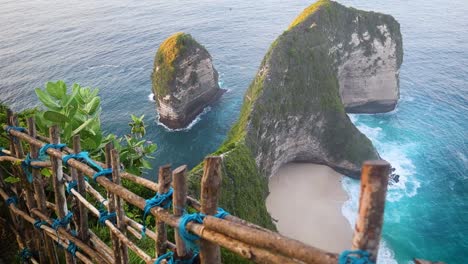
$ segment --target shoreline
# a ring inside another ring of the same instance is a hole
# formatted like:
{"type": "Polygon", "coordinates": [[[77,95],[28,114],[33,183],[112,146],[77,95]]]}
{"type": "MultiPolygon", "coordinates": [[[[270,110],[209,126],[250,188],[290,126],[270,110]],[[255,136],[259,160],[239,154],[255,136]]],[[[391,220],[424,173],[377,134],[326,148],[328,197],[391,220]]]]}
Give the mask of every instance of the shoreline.
{"type": "Polygon", "coordinates": [[[279,233],[298,240],[315,247],[328,251],[337,253],[347,249],[351,248],[352,230],[341,209],[348,196],[344,190],[341,182],[343,176],[327,166],[307,163],[290,163],[280,168],[278,172],[268,180],[270,193],[266,201],[267,208],[273,219],[277,220],[276,225],[279,233]]]}

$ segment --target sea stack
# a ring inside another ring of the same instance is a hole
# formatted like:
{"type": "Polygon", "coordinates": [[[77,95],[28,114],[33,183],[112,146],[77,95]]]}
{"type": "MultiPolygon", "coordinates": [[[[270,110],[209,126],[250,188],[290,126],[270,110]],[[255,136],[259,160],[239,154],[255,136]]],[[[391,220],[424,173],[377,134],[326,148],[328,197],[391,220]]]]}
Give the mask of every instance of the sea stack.
{"type": "Polygon", "coordinates": [[[155,56],[154,67],[152,74],[152,81],[153,91],[159,116],[159,121],[170,129],[178,129],[183,128],[190,124],[203,110],[203,109],[216,100],[226,91],[220,88],[218,82],[218,74],[212,63],[212,58],[206,49],[201,45],[189,34],[179,32],[166,39],[160,46],[155,56]]]}
{"type": "MultiPolygon", "coordinates": [[[[380,158],[371,141],[354,126],[347,114],[347,110],[378,112],[391,109],[398,98],[398,92],[390,92],[391,96],[378,97],[382,89],[397,89],[398,68],[401,63],[401,37],[398,24],[391,16],[373,12],[367,12],[347,7],[332,1],[322,0],[305,9],[295,20],[273,43],[265,56],[255,77],[245,95],[239,118],[230,131],[226,140],[215,154],[223,156],[223,185],[222,200],[234,214],[269,228],[272,224],[265,206],[265,199],[268,194],[268,178],[276,173],[281,166],[291,162],[305,162],[326,165],[340,173],[353,178],[359,178],[362,164],[366,160],[374,160],[380,158]],[[353,76],[359,72],[369,73],[365,76],[353,76]],[[364,85],[371,80],[377,85],[364,85]],[[387,64],[393,64],[389,69],[387,64]]],[[[191,177],[200,177],[201,172],[198,166],[192,173],[191,177]]],[[[191,186],[196,190],[200,186],[191,186]]]]}

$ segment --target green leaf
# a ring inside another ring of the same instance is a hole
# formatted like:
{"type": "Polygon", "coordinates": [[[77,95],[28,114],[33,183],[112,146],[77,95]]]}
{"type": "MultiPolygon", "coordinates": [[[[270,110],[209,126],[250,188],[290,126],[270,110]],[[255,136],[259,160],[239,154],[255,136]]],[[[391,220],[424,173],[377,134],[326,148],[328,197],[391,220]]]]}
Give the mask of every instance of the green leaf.
{"type": "Polygon", "coordinates": [[[150,163],[146,160],[145,159],[141,159],[140,161],[142,165],[143,168],[148,169],[152,169],[152,167],[150,163]]]}
{"type": "Polygon", "coordinates": [[[58,112],[52,111],[46,111],[44,114],[44,118],[50,121],[58,123],[65,123],[69,120],[68,117],[58,112]]]}
{"type": "Polygon", "coordinates": [[[5,182],[13,184],[16,183],[20,182],[20,179],[16,177],[10,176],[4,179],[5,182]]]}
{"type": "Polygon", "coordinates": [[[85,110],[89,115],[93,115],[99,107],[100,105],[100,99],[99,97],[95,97],[86,105],[85,110]]]}
{"type": "Polygon", "coordinates": [[[94,118],[86,120],[84,123],[83,123],[76,129],[72,132],[72,136],[76,135],[77,134],[86,127],[90,124],[96,119],[94,118]]]}
{"type": "Polygon", "coordinates": [[[51,170],[47,168],[44,168],[41,170],[41,174],[46,177],[48,177],[52,176],[52,174],[51,170]]]}
{"type": "Polygon", "coordinates": [[[48,94],[39,88],[36,88],[35,91],[36,95],[37,95],[39,100],[47,107],[54,110],[60,110],[61,108],[61,106],[54,101],[48,94]]]}
{"type": "Polygon", "coordinates": [[[66,93],[66,86],[64,82],[62,81],[58,81],[57,83],[49,82],[46,83],[46,90],[49,94],[57,99],[62,99],[63,97],[66,93]]]}
{"type": "Polygon", "coordinates": [[[66,100],[63,101],[63,106],[66,107],[75,99],[79,91],[79,90],[75,88],[75,85],[72,90],[72,93],[70,95],[66,96],[66,100]]]}

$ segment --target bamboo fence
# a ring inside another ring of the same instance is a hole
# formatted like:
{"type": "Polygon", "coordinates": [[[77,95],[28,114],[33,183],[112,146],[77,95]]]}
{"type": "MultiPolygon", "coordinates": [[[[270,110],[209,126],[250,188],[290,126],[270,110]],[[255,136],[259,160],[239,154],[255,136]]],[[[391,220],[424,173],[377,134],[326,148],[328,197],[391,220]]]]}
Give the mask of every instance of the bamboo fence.
{"type": "MultiPolygon", "coordinates": [[[[93,177],[96,171],[85,163],[72,158],[67,161],[68,174],[62,164],[63,156],[81,152],[79,135],[73,138],[73,148],[46,149],[51,161],[31,161],[33,181],[29,183],[19,163],[26,157],[22,146],[27,143],[31,159],[38,159],[38,150],[47,143],[60,144],[59,129],[51,126],[49,138],[37,134],[34,119],[29,117],[27,131],[9,130],[9,146],[0,153],[0,162],[12,162],[13,176],[20,177],[20,182],[8,185],[0,175],[0,197],[6,201],[13,196],[18,197],[18,201],[8,203],[13,231],[20,249],[27,248],[36,253],[26,259],[31,263],[59,263],[62,256],[66,263],[129,263],[129,250],[146,263],[155,263],[158,257],[168,252],[173,252],[176,259],[186,260],[193,257],[180,235],[178,227],[185,208],[189,207],[206,215],[202,223],[190,222],[186,225],[186,231],[199,237],[200,252],[198,262],[206,264],[221,263],[220,246],[244,258],[257,263],[310,263],[325,264],[338,263],[339,255],[316,248],[228,214],[224,219],[213,217],[217,212],[221,181],[221,157],[211,156],[205,159],[201,187],[200,202],[187,195],[187,166],[181,166],[172,171],[169,165],[159,168],[158,183],[121,171],[118,152],[110,145],[106,146],[106,163],[95,162],[106,168],[112,168],[112,177],[96,177],[97,184],[105,189],[105,195],[101,193],[85,180],[85,176],[93,177]],[[155,230],[146,230],[146,236],[155,241],[155,254],[148,253],[138,246],[143,227],[139,219],[132,219],[124,210],[124,204],[132,205],[142,210],[145,208],[145,199],[122,186],[122,178],[163,194],[173,187],[172,210],[154,206],[149,212],[156,220],[155,230]],[[115,213],[116,222],[109,219],[103,221],[112,236],[110,246],[89,228],[89,217],[100,217],[100,210],[93,204],[103,204],[110,214],[115,213]],[[74,213],[71,222],[53,229],[53,215],[62,220],[70,212],[74,213]],[[49,167],[52,171],[52,178],[42,177],[39,167],[49,167]],[[167,228],[175,228],[174,242],[168,241],[167,228]],[[77,184],[76,188],[71,188],[67,197],[66,190],[74,180],[77,184]],[[78,251],[66,250],[75,245],[78,251]],[[37,225],[38,221],[42,221],[43,225],[37,225]]],[[[359,213],[351,249],[369,251],[371,260],[375,262],[379,245],[388,180],[389,164],[384,161],[368,161],[363,164],[359,213]]],[[[17,115],[7,112],[8,122],[4,129],[18,125],[17,115]]]]}

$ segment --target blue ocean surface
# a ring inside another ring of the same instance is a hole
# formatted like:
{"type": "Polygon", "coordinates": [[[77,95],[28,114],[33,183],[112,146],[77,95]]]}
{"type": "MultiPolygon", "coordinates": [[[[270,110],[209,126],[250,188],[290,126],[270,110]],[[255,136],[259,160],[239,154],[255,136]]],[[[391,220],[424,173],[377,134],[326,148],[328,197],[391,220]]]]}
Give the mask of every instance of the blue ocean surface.
{"type": "MultiPolygon", "coordinates": [[[[36,106],[38,102],[33,90],[48,81],[62,79],[69,83],[78,82],[84,86],[99,87],[103,105],[102,122],[106,131],[122,135],[128,132],[129,114],[146,115],[148,139],[158,144],[153,170],[148,172],[147,178],[155,179],[157,166],[171,162],[174,167],[183,164],[193,167],[221,144],[240,110],[243,94],[253,79],[260,63],[270,44],[311,1],[226,1],[222,0],[126,1],[121,0],[107,1],[76,0],[64,1],[2,0],[0,4],[0,101],[18,110],[36,106]],[[208,49],[220,74],[221,87],[230,90],[188,129],[179,131],[170,131],[158,124],[154,102],[150,101],[151,87],[150,77],[155,53],[159,45],[167,36],[179,31],[190,33],[208,49]]],[[[351,119],[373,142],[383,157],[392,163],[401,177],[400,183],[390,186],[384,224],[383,243],[378,263],[409,263],[413,257],[444,261],[448,263],[465,263],[468,250],[468,156],[467,143],[468,117],[468,0],[445,1],[405,0],[347,0],[340,3],[358,8],[391,14],[400,22],[404,45],[404,61],[400,72],[401,99],[396,110],[388,114],[370,115],[352,115],[351,119]]],[[[347,178],[343,185],[351,199],[343,206],[343,213],[352,222],[355,217],[359,184],[347,178]]]]}

